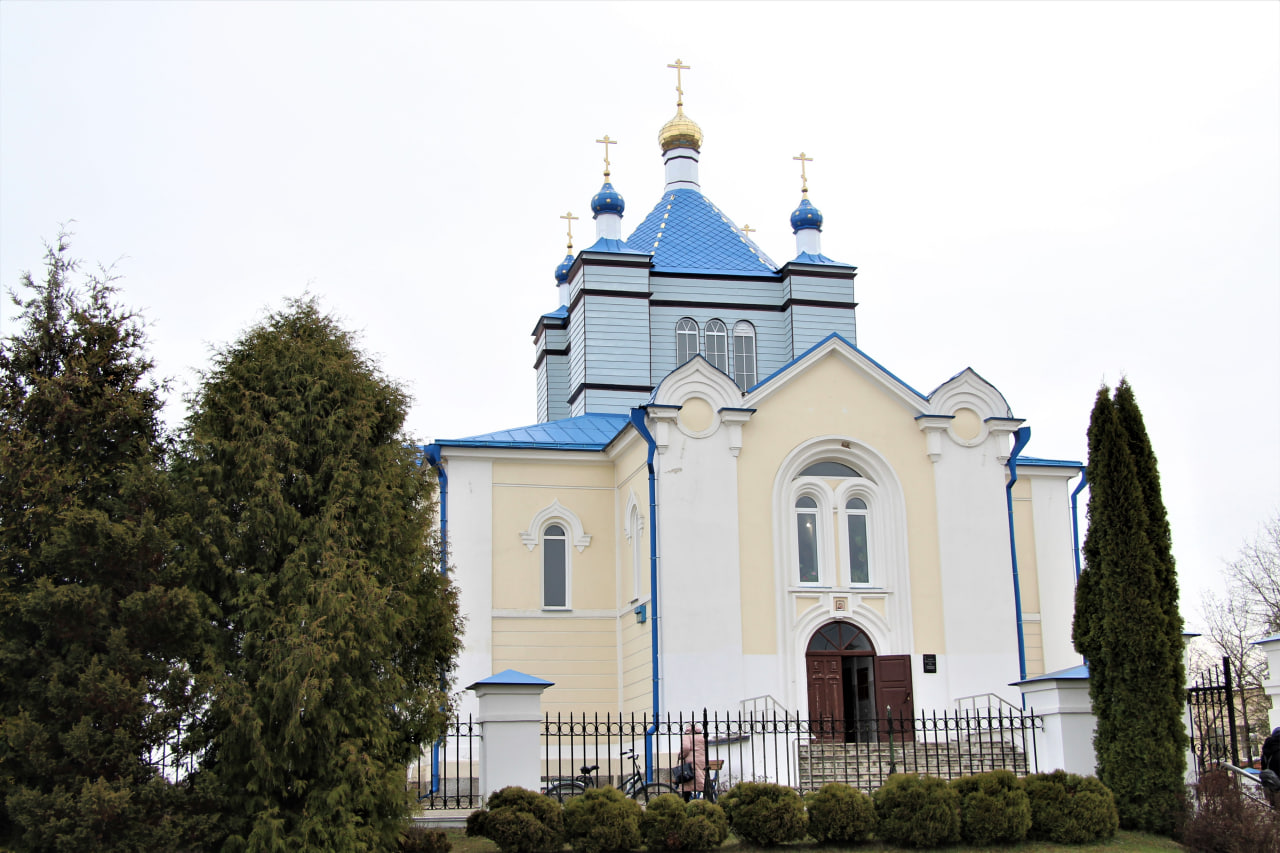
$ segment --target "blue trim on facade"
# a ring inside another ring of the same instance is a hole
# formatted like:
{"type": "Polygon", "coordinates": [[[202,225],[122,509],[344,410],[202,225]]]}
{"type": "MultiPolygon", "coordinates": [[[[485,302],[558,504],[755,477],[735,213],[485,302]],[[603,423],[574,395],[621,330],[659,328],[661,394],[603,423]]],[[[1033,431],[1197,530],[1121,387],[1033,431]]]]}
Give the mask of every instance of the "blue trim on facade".
{"type": "Polygon", "coordinates": [[[606,448],[628,424],[630,415],[622,414],[590,414],[463,438],[438,440],[435,444],[441,447],[478,447],[599,451],[606,448]]]}
{"type": "Polygon", "coordinates": [[[873,358],[868,355],[841,335],[832,333],[811,347],[799,356],[777,370],[746,391],[749,393],[767,384],[805,359],[811,354],[833,339],[838,340],[871,362],[876,368],[895,382],[927,403],[928,398],[898,377],[873,358]]]}
{"type": "Polygon", "coordinates": [[[762,249],[745,237],[725,214],[700,192],[689,189],[678,189],[665,192],[657,204],[625,242],[635,249],[653,255],[653,269],[658,272],[708,273],[715,272],[755,276],[776,274],[777,267],[762,249]]]}
{"type": "Polygon", "coordinates": [[[1083,463],[1077,461],[1048,459],[1032,457],[1019,457],[1018,462],[1018,466],[1030,467],[1083,469],[1085,467],[1083,463]]]}

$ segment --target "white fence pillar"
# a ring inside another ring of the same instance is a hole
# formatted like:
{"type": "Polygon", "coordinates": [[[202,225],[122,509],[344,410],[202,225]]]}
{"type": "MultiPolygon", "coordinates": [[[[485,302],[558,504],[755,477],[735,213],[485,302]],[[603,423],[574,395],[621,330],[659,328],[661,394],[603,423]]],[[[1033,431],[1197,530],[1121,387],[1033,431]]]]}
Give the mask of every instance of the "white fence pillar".
{"type": "Polygon", "coordinates": [[[554,683],[510,669],[473,683],[467,689],[475,692],[478,699],[478,720],[481,732],[479,771],[480,791],[484,797],[504,787],[515,785],[535,791],[539,790],[541,782],[541,728],[542,724],[541,693],[554,683]]]}
{"type": "Polygon", "coordinates": [[[1087,667],[1082,665],[1016,683],[1024,696],[1024,706],[1043,718],[1044,729],[1035,732],[1037,759],[1040,772],[1050,772],[1058,769],[1084,776],[1096,776],[1097,768],[1093,741],[1096,719],[1091,707],[1087,667]]]}
{"type": "Polygon", "coordinates": [[[1263,683],[1264,692],[1271,700],[1271,708],[1269,714],[1269,728],[1273,730],[1280,727],[1280,634],[1276,634],[1253,643],[1261,649],[1266,656],[1267,662],[1267,675],[1263,683]]]}

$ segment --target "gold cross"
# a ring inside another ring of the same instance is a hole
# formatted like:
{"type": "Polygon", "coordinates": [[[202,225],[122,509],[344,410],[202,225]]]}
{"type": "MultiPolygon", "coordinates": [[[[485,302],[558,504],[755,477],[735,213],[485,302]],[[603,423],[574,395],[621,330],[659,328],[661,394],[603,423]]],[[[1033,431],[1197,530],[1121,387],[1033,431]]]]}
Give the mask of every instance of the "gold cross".
{"type": "Polygon", "coordinates": [[[597,139],[595,142],[605,144],[605,154],[604,159],[605,165],[604,176],[606,179],[610,176],[610,172],[609,168],[610,164],[608,152],[610,144],[618,144],[616,140],[611,140],[607,133],[603,139],[597,139]]]}
{"type": "Polygon", "coordinates": [[[739,229],[743,236],[749,240],[749,234],[757,230],[752,228],[748,225],[745,224],[739,229]]]}
{"type": "Polygon", "coordinates": [[[684,65],[678,57],[674,64],[669,64],[666,66],[677,70],[677,87],[678,99],[677,106],[681,108],[683,92],[681,82],[681,70],[690,70],[690,66],[684,65]]]}
{"type": "Polygon", "coordinates": [[[579,219],[579,217],[573,216],[571,212],[567,212],[566,214],[558,217],[567,221],[568,229],[568,242],[567,249],[572,250],[572,221],[579,219]]]}
{"type": "Polygon", "coordinates": [[[792,159],[801,162],[802,174],[802,193],[804,197],[807,197],[807,179],[805,171],[805,162],[813,162],[813,158],[807,157],[803,151],[802,151],[798,157],[793,157],[792,159]]]}

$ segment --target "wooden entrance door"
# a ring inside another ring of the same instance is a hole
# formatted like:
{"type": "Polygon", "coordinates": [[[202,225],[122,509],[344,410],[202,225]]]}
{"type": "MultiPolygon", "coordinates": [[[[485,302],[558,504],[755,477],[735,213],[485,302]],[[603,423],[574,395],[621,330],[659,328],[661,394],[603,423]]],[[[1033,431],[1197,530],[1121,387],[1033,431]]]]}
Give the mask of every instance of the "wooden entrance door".
{"type": "Polygon", "coordinates": [[[880,733],[882,741],[888,737],[890,718],[892,722],[892,731],[898,733],[911,724],[913,712],[911,662],[909,655],[877,656],[875,663],[876,699],[877,715],[880,719],[880,733]]]}
{"type": "Polygon", "coordinates": [[[820,740],[842,740],[845,729],[844,720],[842,668],[841,658],[837,655],[811,654],[806,657],[808,678],[809,713],[811,729],[820,740]]]}
{"type": "Polygon", "coordinates": [[[806,652],[806,667],[809,713],[813,735],[820,740],[857,741],[885,739],[890,733],[889,716],[893,718],[893,732],[898,733],[913,717],[911,668],[910,655],[877,656],[869,638],[862,630],[848,622],[831,622],[821,627],[810,640],[806,652]],[[872,684],[866,684],[869,674],[872,684]]]}

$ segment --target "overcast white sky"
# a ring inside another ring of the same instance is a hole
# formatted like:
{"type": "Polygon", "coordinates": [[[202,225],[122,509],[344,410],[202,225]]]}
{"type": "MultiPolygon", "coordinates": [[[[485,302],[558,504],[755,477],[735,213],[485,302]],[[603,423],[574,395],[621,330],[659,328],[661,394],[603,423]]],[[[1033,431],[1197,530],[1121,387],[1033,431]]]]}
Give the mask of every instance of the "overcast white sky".
{"type": "MultiPolygon", "coordinates": [[[[579,249],[593,238],[588,202],[601,183],[601,135],[612,135],[613,182],[627,201],[626,235],[658,200],[663,182],[656,132],[674,111],[674,59],[685,60],[686,111],[703,127],[702,190],[779,263],[796,254],[787,219],[800,197],[796,153],[808,152],[811,198],[824,214],[823,252],[858,266],[859,347],[923,393],[969,365],[995,384],[1034,431],[1028,454],[1084,460],[1086,423],[1098,384],[1130,377],[1158,453],[1190,627],[1197,627],[1200,588],[1218,586],[1220,567],[1280,504],[1280,10],[1275,2],[369,3],[4,2],[0,4],[0,284],[13,288],[24,269],[40,275],[43,242],[71,219],[77,257],[117,265],[124,301],[146,314],[157,371],[175,382],[170,422],[209,354],[290,296],[313,291],[416,397],[408,428],[420,439],[469,435],[536,421],[531,331],[538,316],[558,306],[552,271],[564,254],[564,212],[576,213],[579,249]]],[[[0,334],[12,334],[14,309],[0,307],[0,334]]]]}

